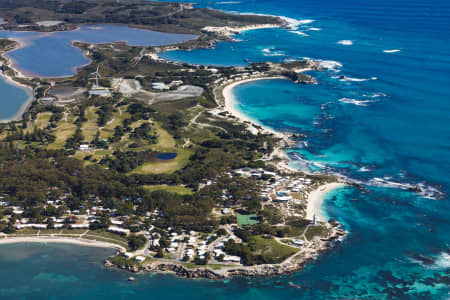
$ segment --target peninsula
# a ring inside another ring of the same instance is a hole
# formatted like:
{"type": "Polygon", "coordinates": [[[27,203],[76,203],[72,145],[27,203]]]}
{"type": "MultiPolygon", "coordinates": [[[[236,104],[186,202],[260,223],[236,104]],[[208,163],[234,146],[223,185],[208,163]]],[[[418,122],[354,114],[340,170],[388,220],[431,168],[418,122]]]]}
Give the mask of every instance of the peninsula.
{"type": "MultiPolygon", "coordinates": [[[[30,242],[67,242],[116,248],[119,252],[105,262],[105,266],[115,266],[132,271],[169,271],[185,277],[224,278],[235,275],[269,276],[293,272],[341,239],[346,233],[336,221],[323,218],[320,214],[320,203],[328,189],[340,186],[342,181],[334,176],[306,174],[289,167],[283,149],[293,142],[292,133],[280,133],[256,124],[235,110],[231,90],[236,85],[251,80],[282,78],[299,83],[314,83],[314,78],[301,72],[322,69],[317,62],[306,60],[284,63],[252,63],[245,67],[219,67],[170,62],[157,57],[160,51],[201,47],[221,39],[232,38],[231,33],[243,30],[284,25],[281,21],[272,17],[230,15],[217,11],[195,8],[191,5],[142,1],[46,1],[21,0],[13,2],[0,0],[0,16],[7,22],[4,27],[11,30],[70,30],[83,23],[120,23],[154,30],[198,34],[198,39],[175,45],[152,47],[139,47],[120,42],[101,44],[73,42],[92,61],[72,76],[61,78],[27,78],[13,67],[8,57],[3,55],[2,74],[33,89],[33,100],[20,118],[0,125],[0,183],[1,243],[30,242]]],[[[1,40],[3,54],[19,46],[15,41],[1,40]]]]}

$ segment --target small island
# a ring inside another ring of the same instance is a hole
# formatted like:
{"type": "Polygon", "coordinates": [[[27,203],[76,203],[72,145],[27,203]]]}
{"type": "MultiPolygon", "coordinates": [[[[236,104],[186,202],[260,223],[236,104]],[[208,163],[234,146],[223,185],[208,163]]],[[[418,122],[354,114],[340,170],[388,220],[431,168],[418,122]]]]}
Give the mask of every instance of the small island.
{"type": "MultiPolygon", "coordinates": [[[[269,276],[289,273],[300,269],[303,265],[342,240],[346,233],[338,222],[320,217],[320,204],[327,192],[347,183],[331,175],[310,174],[290,168],[284,149],[301,137],[300,133],[281,133],[256,124],[234,109],[232,87],[249,81],[281,78],[301,84],[315,83],[315,78],[302,72],[323,69],[317,62],[306,60],[284,63],[252,63],[245,67],[204,66],[166,61],[157,55],[162,51],[213,46],[217,40],[232,39],[231,34],[244,30],[284,25],[282,21],[273,17],[231,15],[212,10],[195,8],[191,5],[143,1],[38,1],[0,1],[0,15],[6,22],[4,29],[41,31],[72,30],[82,23],[116,23],[160,31],[197,34],[197,39],[174,45],[151,47],[131,46],[123,42],[100,44],[73,42],[73,46],[82,50],[91,63],[78,69],[74,76],[59,78],[29,78],[15,69],[7,55],[2,55],[2,75],[33,90],[32,99],[16,119],[0,125],[0,214],[1,243],[35,242],[62,242],[113,248],[119,252],[106,260],[105,266],[116,267],[134,272],[145,271],[173,272],[181,277],[218,279],[234,276],[269,276]]],[[[0,51],[4,54],[20,46],[16,41],[3,39],[0,43],[0,51]]]]}

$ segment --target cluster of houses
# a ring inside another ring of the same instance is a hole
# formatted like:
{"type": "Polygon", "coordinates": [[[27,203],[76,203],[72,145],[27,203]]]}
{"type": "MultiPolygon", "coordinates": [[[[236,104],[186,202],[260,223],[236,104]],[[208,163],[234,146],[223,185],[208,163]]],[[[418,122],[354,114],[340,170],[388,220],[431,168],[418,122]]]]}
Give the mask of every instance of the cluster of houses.
{"type": "MultiPolygon", "coordinates": [[[[215,234],[206,236],[194,231],[177,231],[167,228],[167,235],[170,243],[163,248],[173,259],[191,261],[195,259],[211,259],[215,262],[234,263],[238,264],[242,261],[240,257],[229,255],[223,250],[225,242],[231,239],[239,239],[231,232],[219,237],[215,234]]],[[[249,177],[261,180],[261,196],[265,203],[294,203],[298,200],[293,197],[297,193],[307,192],[313,183],[310,178],[284,176],[259,168],[241,168],[228,173],[230,177],[238,176],[249,177]]],[[[111,216],[111,223],[107,230],[112,233],[128,236],[131,232],[124,225],[128,217],[120,217],[115,215],[115,210],[102,207],[98,205],[88,208],[81,213],[77,210],[65,210],[64,215],[68,218],[58,218],[52,217],[52,228],[89,229],[91,223],[99,220],[98,215],[105,213],[111,216]]],[[[153,232],[154,226],[150,225],[146,230],[138,232],[148,238],[148,244],[150,249],[161,246],[162,233],[166,237],[166,233],[153,232]]],[[[31,223],[29,218],[19,218],[14,226],[18,229],[32,228],[41,230],[48,228],[48,224],[39,224],[31,223]]],[[[4,197],[0,197],[0,205],[10,209],[17,217],[22,217],[24,210],[19,207],[9,206],[4,197]]],[[[156,209],[146,213],[146,218],[155,222],[162,214],[156,209]]],[[[61,206],[68,195],[65,195],[58,200],[54,201],[47,200],[47,205],[51,205],[57,208],[61,206]]],[[[231,196],[225,188],[220,196],[223,201],[231,196]]],[[[215,184],[214,180],[206,179],[201,182],[205,186],[215,184]]],[[[299,247],[303,245],[305,241],[292,239],[292,243],[299,247]]],[[[138,262],[142,262],[147,258],[141,254],[133,258],[138,262]]],[[[225,215],[230,213],[230,208],[222,207],[220,212],[225,215]]],[[[99,200],[94,197],[91,199],[96,205],[99,200]]],[[[131,252],[124,255],[132,257],[131,252]]]]}
{"type": "Polygon", "coordinates": [[[311,179],[305,178],[297,178],[293,180],[288,177],[283,177],[285,178],[280,178],[273,183],[266,184],[262,190],[261,196],[266,200],[280,203],[287,202],[293,200],[292,194],[294,193],[296,194],[301,192],[308,188],[312,183],[311,179]]]}
{"type": "Polygon", "coordinates": [[[247,72],[239,74],[232,75],[228,77],[219,77],[216,81],[215,79],[214,84],[219,85],[225,85],[233,82],[238,81],[256,78],[263,77],[267,75],[263,72],[257,71],[253,71],[255,72],[247,72]]]}
{"type": "MultiPolygon", "coordinates": [[[[32,223],[30,218],[21,217],[24,211],[21,207],[15,206],[9,206],[8,201],[5,201],[5,196],[0,196],[0,205],[6,209],[9,209],[14,216],[18,217],[14,225],[17,230],[29,228],[42,230],[45,229],[50,229],[48,224],[50,219],[52,223],[51,229],[61,229],[65,228],[74,229],[90,229],[90,224],[98,220],[97,214],[98,215],[105,212],[111,215],[115,215],[115,209],[104,208],[103,206],[94,206],[87,209],[83,214],[78,210],[72,210],[68,209],[63,212],[66,217],[48,217],[45,223],[32,223]]],[[[130,234],[130,230],[123,227],[125,217],[116,217],[111,219],[111,225],[107,230],[114,233],[126,236],[130,234]]],[[[47,204],[57,208],[61,206],[63,201],[68,195],[64,195],[61,199],[53,201],[54,200],[47,200],[47,204]]]]}
{"type": "MultiPolygon", "coordinates": [[[[187,261],[191,261],[197,258],[202,260],[207,258],[212,258],[218,261],[222,261],[230,263],[240,263],[240,257],[228,255],[223,251],[224,242],[233,237],[228,236],[223,239],[218,239],[217,235],[213,234],[205,237],[194,231],[187,232],[183,231],[180,233],[174,232],[169,226],[168,231],[170,244],[164,249],[173,259],[187,261]]],[[[151,250],[154,247],[160,247],[161,234],[154,232],[149,236],[149,246],[151,250]]]]}
{"type": "Polygon", "coordinates": [[[230,176],[236,176],[251,177],[256,179],[260,179],[263,181],[260,195],[263,201],[271,203],[284,203],[297,202],[299,197],[293,197],[293,194],[300,194],[309,191],[313,183],[313,181],[309,178],[300,177],[280,176],[274,172],[270,172],[260,168],[250,168],[245,168],[237,169],[232,172],[230,176]]]}
{"type": "Polygon", "coordinates": [[[224,242],[228,241],[228,240],[232,239],[232,237],[228,237],[223,240],[219,242],[214,245],[214,251],[213,249],[214,256],[217,261],[222,261],[228,263],[239,263],[241,262],[241,258],[239,256],[235,256],[226,254],[223,250],[224,246],[224,242]]]}
{"type": "Polygon", "coordinates": [[[258,169],[252,168],[248,167],[244,168],[233,170],[232,175],[237,176],[252,177],[256,179],[261,179],[264,175],[276,178],[278,176],[275,172],[271,172],[263,169],[261,168],[256,168],[258,169]]]}

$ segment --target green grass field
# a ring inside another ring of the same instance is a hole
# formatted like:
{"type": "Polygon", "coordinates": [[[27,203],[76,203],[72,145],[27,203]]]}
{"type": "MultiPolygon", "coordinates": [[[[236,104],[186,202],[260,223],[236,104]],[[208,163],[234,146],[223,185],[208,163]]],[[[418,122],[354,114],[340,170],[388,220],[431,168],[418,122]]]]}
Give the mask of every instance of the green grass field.
{"type": "Polygon", "coordinates": [[[77,126],[73,123],[75,119],[73,115],[68,113],[66,117],[60,120],[57,127],[53,132],[54,133],[56,138],[55,141],[48,146],[49,149],[60,149],[64,148],[66,140],[75,133],[76,127],[77,126]]]}
{"type": "Polygon", "coordinates": [[[152,186],[144,186],[144,188],[151,192],[154,191],[161,190],[182,195],[188,195],[193,194],[193,191],[190,189],[186,187],[182,186],[178,186],[160,185],[154,185],[152,186]]]}
{"type": "Polygon", "coordinates": [[[168,173],[172,173],[184,167],[188,162],[190,156],[194,153],[190,150],[184,149],[181,150],[179,149],[174,152],[178,153],[176,158],[172,160],[168,161],[148,162],[137,168],[130,173],[131,174],[135,173],[136,174],[155,174],[168,173]]]}
{"type": "MultiPolygon", "coordinates": [[[[156,151],[163,152],[175,152],[178,154],[176,158],[172,160],[166,161],[162,161],[150,162],[146,163],[132,171],[131,173],[142,174],[150,174],[172,173],[184,167],[188,163],[190,156],[194,153],[188,149],[184,149],[181,147],[177,147],[176,141],[167,131],[162,128],[157,124],[155,124],[158,136],[158,143],[154,145],[150,145],[148,146],[156,151]]],[[[139,147],[137,150],[141,150],[139,147]]]]}
{"type": "Polygon", "coordinates": [[[100,138],[102,139],[106,139],[113,136],[114,132],[114,128],[120,125],[122,125],[124,120],[130,117],[130,113],[126,112],[128,106],[123,106],[119,108],[116,109],[118,110],[113,113],[113,117],[100,131],[100,138]]]}
{"type": "Polygon", "coordinates": [[[271,238],[266,239],[261,236],[255,236],[250,240],[249,244],[254,251],[255,254],[259,254],[266,258],[274,263],[279,263],[283,261],[287,258],[299,251],[298,249],[285,245],[278,243],[275,239],[271,238]]]}
{"type": "Polygon", "coordinates": [[[327,228],[323,226],[309,226],[305,234],[305,236],[308,240],[312,240],[313,238],[317,236],[322,237],[327,237],[327,236],[329,232],[327,228]]]}
{"type": "Polygon", "coordinates": [[[239,227],[241,227],[247,225],[251,225],[259,223],[259,221],[255,218],[257,218],[256,214],[252,214],[246,215],[237,214],[237,222],[239,227]]]}
{"type": "Polygon", "coordinates": [[[98,121],[98,114],[96,113],[98,109],[92,106],[89,107],[85,109],[85,116],[87,119],[87,121],[83,123],[81,128],[84,139],[85,142],[89,142],[94,139],[95,136],[98,130],[97,119],[98,121]]]}
{"type": "MultiPolygon", "coordinates": [[[[46,128],[48,126],[49,120],[52,115],[52,113],[50,112],[42,112],[37,115],[36,119],[33,123],[32,126],[42,129],[46,128]]],[[[30,133],[32,131],[32,127],[28,127],[30,133]]]]}

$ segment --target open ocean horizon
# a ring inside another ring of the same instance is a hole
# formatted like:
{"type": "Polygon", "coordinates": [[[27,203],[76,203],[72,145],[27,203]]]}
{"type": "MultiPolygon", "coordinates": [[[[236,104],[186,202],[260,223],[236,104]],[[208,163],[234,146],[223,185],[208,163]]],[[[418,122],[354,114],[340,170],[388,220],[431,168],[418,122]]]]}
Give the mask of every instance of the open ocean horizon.
{"type": "Polygon", "coordinates": [[[135,282],[127,282],[128,273],[103,268],[101,261],[110,254],[111,250],[52,244],[28,244],[0,246],[0,276],[4,283],[0,289],[0,299],[128,299],[132,298],[207,299],[449,299],[450,287],[450,175],[450,2],[441,0],[420,1],[410,0],[280,1],[267,0],[213,1],[199,0],[197,5],[238,13],[257,13],[284,16],[292,19],[292,29],[268,29],[249,31],[237,36],[240,42],[220,42],[214,50],[172,51],[160,55],[166,59],[209,65],[245,65],[246,61],[285,61],[303,58],[318,60],[329,69],[323,72],[310,72],[318,81],[318,85],[297,85],[286,80],[264,80],[239,85],[234,90],[237,108],[255,120],[276,130],[305,133],[308,137],[288,151],[293,167],[318,172],[336,172],[362,184],[364,189],[340,188],[327,195],[323,209],[329,217],[339,220],[350,233],[344,242],[294,274],[270,278],[234,278],[224,281],[178,279],[171,275],[139,274],[135,282]],[[420,185],[421,193],[411,192],[409,187],[420,185]]]}

